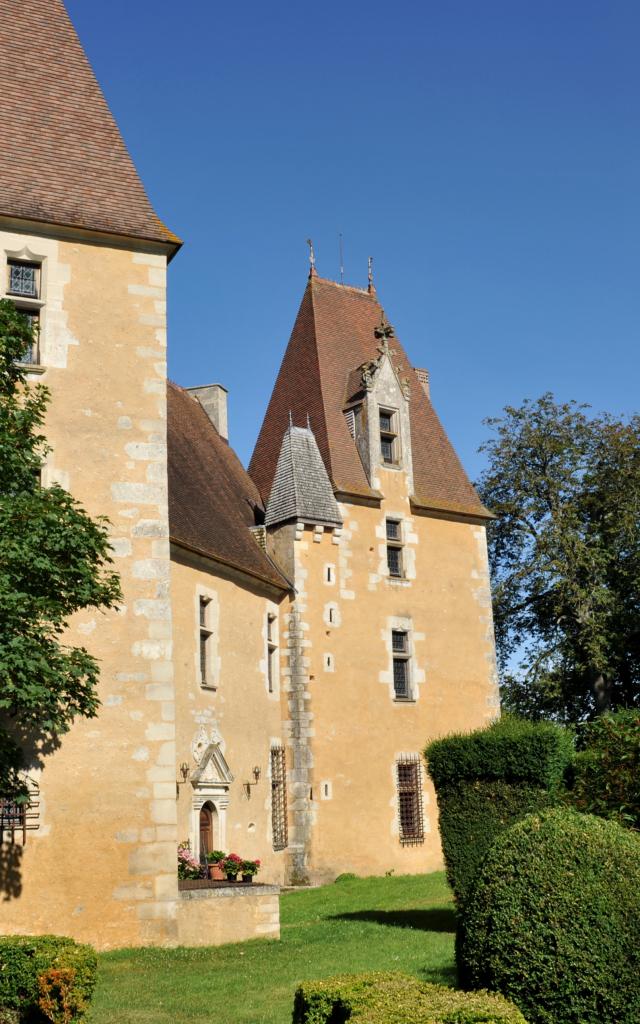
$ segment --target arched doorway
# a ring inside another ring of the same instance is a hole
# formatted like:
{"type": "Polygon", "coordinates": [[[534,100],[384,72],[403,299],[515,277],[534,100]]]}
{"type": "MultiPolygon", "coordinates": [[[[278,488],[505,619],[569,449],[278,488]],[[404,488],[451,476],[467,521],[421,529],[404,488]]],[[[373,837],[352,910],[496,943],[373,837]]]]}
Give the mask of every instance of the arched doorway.
{"type": "Polygon", "coordinates": [[[199,819],[199,849],[200,859],[206,859],[206,855],[216,849],[215,845],[218,840],[218,817],[216,809],[209,800],[200,808],[199,819]]]}

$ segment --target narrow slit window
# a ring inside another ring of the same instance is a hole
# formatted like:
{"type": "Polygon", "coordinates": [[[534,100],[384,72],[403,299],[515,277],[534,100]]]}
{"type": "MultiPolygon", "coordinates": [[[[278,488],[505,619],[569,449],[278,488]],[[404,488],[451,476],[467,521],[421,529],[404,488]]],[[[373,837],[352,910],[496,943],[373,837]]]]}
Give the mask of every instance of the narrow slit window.
{"type": "Polygon", "coordinates": [[[212,687],[211,658],[210,654],[212,631],[209,627],[210,612],[209,608],[210,604],[210,599],[202,596],[199,599],[199,652],[200,682],[203,687],[212,687]]]}
{"type": "Polygon", "coordinates": [[[410,683],[410,656],[407,630],[392,630],[393,678],[395,700],[407,700],[411,698],[410,683]]]}
{"type": "Polygon", "coordinates": [[[424,843],[424,831],[421,765],[418,755],[412,755],[408,757],[399,759],[396,764],[399,829],[399,837],[402,845],[416,845],[424,843]]]}
{"type": "Polygon", "coordinates": [[[402,542],[401,521],[393,519],[386,519],[387,559],[388,572],[391,577],[402,578],[404,574],[403,569],[403,559],[402,542]]]}
{"type": "Polygon", "coordinates": [[[268,614],[267,619],[267,663],[268,685],[268,692],[273,693],[275,689],[277,681],[277,666],[278,648],[276,640],[275,631],[276,616],[273,614],[268,614]]]}
{"type": "Polygon", "coordinates": [[[40,323],[40,313],[39,309],[34,309],[18,306],[17,310],[22,316],[26,318],[33,333],[33,339],[31,344],[22,357],[21,362],[25,364],[36,365],[39,363],[39,345],[40,323]]]}
{"type": "Polygon", "coordinates": [[[285,849],[288,844],[287,801],[286,778],[286,763],[285,750],[283,746],[271,747],[271,779],[272,801],[272,833],[273,849],[277,851],[285,849]]]}

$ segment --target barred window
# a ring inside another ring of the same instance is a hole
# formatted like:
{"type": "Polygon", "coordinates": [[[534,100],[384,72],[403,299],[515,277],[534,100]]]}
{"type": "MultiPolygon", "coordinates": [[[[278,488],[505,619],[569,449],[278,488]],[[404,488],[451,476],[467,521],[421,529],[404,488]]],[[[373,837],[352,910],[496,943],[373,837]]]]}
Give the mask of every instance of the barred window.
{"type": "Polygon", "coordinates": [[[396,763],[399,825],[399,837],[402,845],[417,845],[424,842],[424,834],[421,763],[418,755],[409,755],[399,759],[396,763]]]}
{"type": "Polygon", "coordinates": [[[277,851],[285,849],[288,844],[286,775],[286,763],[285,750],[283,746],[271,747],[271,779],[272,801],[272,825],[273,849],[277,851]]]}
{"type": "Polygon", "coordinates": [[[39,829],[39,789],[36,783],[28,779],[29,797],[28,802],[20,804],[10,799],[0,797],[0,841],[6,841],[13,843],[20,839],[22,844],[26,843],[27,832],[39,829]]]}

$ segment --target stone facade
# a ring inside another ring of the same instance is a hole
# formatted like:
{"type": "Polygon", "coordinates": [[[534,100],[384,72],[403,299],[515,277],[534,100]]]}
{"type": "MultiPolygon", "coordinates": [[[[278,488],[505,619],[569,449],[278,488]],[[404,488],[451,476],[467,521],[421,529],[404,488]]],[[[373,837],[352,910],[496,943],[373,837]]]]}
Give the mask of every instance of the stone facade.
{"type": "MultiPolygon", "coordinates": [[[[442,866],[434,792],[419,761],[422,749],[435,735],[482,726],[498,713],[485,528],[487,517],[432,408],[427,392],[382,315],[372,284],[364,291],[321,280],[313,269],[247,474],[226,442],[226,391],[219,384],[184,390],[166,380],[166,270],[180,243],[154,214],[59,0],[33,0],[28,34],[10,19],[3,24],[16,75],[28,44],[39,73],[29,83],[31,109],[43,111],[38,131],[55,134],[72,84],[77,134],[46,150],[66,157],[50,174],[56,189],[31,180],[37,154],[25,160],[24,181],[0,177],[0,291],[6,287],[9,260],[38,266],[41,288],[35,302],[41,325],[39,355],[29,374],[52,391],[45,431],[52,450],[43,471],[43,485],[59,482],[94,516],[106,516],[124,595],[120,608],[105,615],[88,609],[69,622],[69,643],[85,645],[101,664],[99,717],[76,721],[57,749],[27,770],[39,790],[36,825],[26,839],[2,834],[0,930],[6,933],[63,932],[102,949],[141,945],[207,944],[278,935],[277,886],[285,882],[327,881],[346,871],[369,874],[424,872],[442,866]],[[242,890],[177,890],[177,846],[186,839],[197,857],[214,847],[262,861],[260,885],[242,890]],[[110,170],[101,195],[75,171],[90,163],[110,170]],[[39,68],[38,44],[55,30],[58,42],[51,69],[39,68]],[[389,561],[390,522],[397,565],[389,561]],[[18,184],[23,203],[11,205],[18,184]]],[[[15,110],[13,136],[27,146],[21,110],[15,110]]]]}

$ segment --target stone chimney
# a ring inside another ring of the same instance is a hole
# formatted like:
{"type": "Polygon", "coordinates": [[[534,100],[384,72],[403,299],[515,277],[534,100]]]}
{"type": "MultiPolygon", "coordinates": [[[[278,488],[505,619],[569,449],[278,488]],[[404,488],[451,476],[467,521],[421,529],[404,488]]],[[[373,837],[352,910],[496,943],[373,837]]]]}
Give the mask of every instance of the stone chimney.
{"type": "Polygon", "coordinates": [[[430,398],[429,373],[427,369],[414,367],[414,372],[426,396],[430,398]]]}
{"type": "Polygon", "coordinates": [[[221,437],[228,442],[228,427],[227,404],[228,392],[226,388],[220,384],[209,385],[186,388],[187,391],[194,395],[200,403],[221,437]]]}

